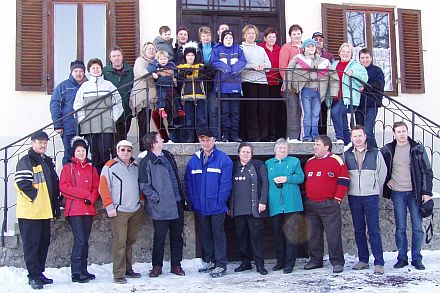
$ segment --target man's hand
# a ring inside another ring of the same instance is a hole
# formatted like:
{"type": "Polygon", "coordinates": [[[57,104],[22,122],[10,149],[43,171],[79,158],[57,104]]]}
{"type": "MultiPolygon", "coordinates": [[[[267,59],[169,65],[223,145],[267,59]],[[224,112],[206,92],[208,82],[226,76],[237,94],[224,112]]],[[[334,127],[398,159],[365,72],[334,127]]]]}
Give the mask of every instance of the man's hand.
{"type": "Polygon", "coordinates": [[[392,179],[388,181],[387,186],[392,190],[395,185],[395,183],[392,179]]]}
{"type": "Polygon", "coordinates": [[[111,209],[113,210],[107,211],[107,213],[108,217],[112,218],[117,216],[117,212],[116,209],[111,209]]]}
{"type": "Polygon", "coordinates": [[[431,196],[427,195],[423,194],[425,195],[422,195],[422,202],[424,203],[430,200],[431,200],[431,196]]]}
{"type": "Polygon", "coordinates": [[[259,203],[258,208],[258,212],[261,213],[265,211],[266,209],[266,205],[259,203]]]}
{"type": "Polygon", "coordinates": [[[55,129],[55,132],[59,134],[62,134],[63,133],[63,129],[61,128],[59,129],[55,129]]]}

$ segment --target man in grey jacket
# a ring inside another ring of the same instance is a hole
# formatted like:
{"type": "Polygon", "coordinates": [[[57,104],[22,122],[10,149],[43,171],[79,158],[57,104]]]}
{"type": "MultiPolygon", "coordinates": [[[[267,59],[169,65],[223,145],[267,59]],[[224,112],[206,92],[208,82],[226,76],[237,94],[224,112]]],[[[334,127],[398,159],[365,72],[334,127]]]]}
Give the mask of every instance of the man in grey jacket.
{"type": "Polygon", "coordinates": [[[366,142],[367,138],[364,127],[358,125],[352,128],[351,135],[351,139],[353,146],[344,153],[344,160],[349,172],[350,182],[348,193],[349,204],[352,216],[355,233],[355,239],[358,250],[359,262],[352,268],[355,270],[369,269],[369,253],[366,234],[366,228],[368,225],[368,234],[372,252],[374,257],[374,262],[375,268],[374,273],[382,275],[384,272],[384,264],[382,242],[380,233],[379,218],[379,196],[381,195],[387,172],[387,168],[383,157],[379,150],[368,146],[366,142]]]}

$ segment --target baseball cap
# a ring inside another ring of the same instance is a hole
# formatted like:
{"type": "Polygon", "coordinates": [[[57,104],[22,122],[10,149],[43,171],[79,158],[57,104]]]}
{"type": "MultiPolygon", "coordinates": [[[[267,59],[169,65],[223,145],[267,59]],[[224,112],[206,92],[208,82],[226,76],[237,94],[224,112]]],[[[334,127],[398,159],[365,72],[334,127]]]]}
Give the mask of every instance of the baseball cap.
{"type": "Polygon", "coordinates": [[[312,39],[314,39],[314,38],[319,36],[323,38],[324,38],[324,35],[320,32],[315,32],[314,34],[313,32],[312,39]]]}
{"type": "Polygon", "coordinates": [[[213,131],[209,128],[200,128],[202,129],[198,129],[197,134],[198,137],[204,136],[209,137],[214,137],[213,131]]]}
{"type": "Polygon", "coordinates": [[[128,146],[132,148],[133,148],[133,146],[131,142],[127,140],[122,140],[118,142],[116,147],[117,149],[121,146],[128,146]]]}

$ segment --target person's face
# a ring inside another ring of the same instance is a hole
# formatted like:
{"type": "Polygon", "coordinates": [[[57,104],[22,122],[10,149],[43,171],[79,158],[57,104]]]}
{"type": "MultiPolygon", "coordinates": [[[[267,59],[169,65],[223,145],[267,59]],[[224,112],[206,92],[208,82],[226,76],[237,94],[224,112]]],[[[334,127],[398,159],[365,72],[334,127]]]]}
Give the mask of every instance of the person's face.
{"type": "Polygon", "coordinates": [[[367,67],[371,65],[372,61],[371,55],[367,53],[361,53],[360,56],[360,63],[365,67],[367,67]]]}
{"type": "Polygon", "coordinates": [[[168,32],[163,32],[161,35],[161,36],[165,41],[169,41],[171,38],[171,31],[166,31],[168,32]]]}
{"type": "Polygon", "coordinates": [[[300,30],[292,30],[291,34],[290,35],[292,42],[297,43],[299,43],[300,42],[302,38],[302,34],[300,30]]]}
{"type": "Polygon", "coordinates": [[[110,61],[111,61],[113,66],[117,68],[120,68],[122,65],[123,61],[123,57],[122,53],[118,50],[113,50],[115,51],[111,51],[110,56],[110,61]]]}
{"type": "Polygon", "coordinates": [[[125,163],[127,163],[130,161],[132,154],[132,147],[128,146],[119,146],[117,150],[117,155],[119,159],[125,163]]]}
{"type": "Polygon", "coordinates": [[[239,156],[240,162],[244,165],[248,163],[251,160],[252,156],[252,152],[251,147],[247,146],[245,146],[240,149],[239,156]]]}
{"type": "Polygon", "coordinates": [[[356,129],[351,131],[351,140],[353,144],[353,145],[356,149],[360,149],[365,148],[366,144],[366,135],[364,131],[360,129],[356,129]]]}
{"type": "Polygon", "coordinates": [[[161,66],[165,66],[168,62],[168,57],[163,55],[162,55],[158,57],[158,61],[161,66]]]}
{"type": "Polygon", "coordinates": [[[287,144],[278,144],[280,145],[276,145],[274,149],[276,159],[282,159],[288,156],[288,151],[289,145],[287,144]]]}
{"type": "Polygon", "coordinates": [[[198,137],[201,147],[205,153],[210,153],[213,149],[215,142],[215,138],[213,137],[201,136],[199,137],[198,137]]]}
{"type": "Polygon", "coordinates": [[[305,51],[305,55],[311,55],[315,54],[316,50],[316,47],[312,44],[310,44],[306,46],[305,51]]]}
{"type": "Polygon", "coordinates": [[[89,72],[91,76],[98,77],[102,75],[102,70],[101,66],[97,63],[95,63],[91,65],[89,72]]]}
{"type": "Polygon", "coordinates": [[[74,153],[74,157],[78,159],[81,163],[82,162],[86,159],[87,153],[86,149],[84,147],[80,146],[77,146],[74,153]]]}
{"type": "Polygon", "coordinates": [[[185,44],[188,40],[188,32],[184,30],[182,30],[178,32],[177,36],[177,40],[179,44],[185,44]]]}
{"type": "Polygon", "coordinates": [[[320,36],[316,36],[314,39],[317,44],[316,48],[317,47],[319,49],[323,48],[324,44],[324,38],[320,36]]]}
{"type": "Polygon", "coordinates": [[[340,53],[340,55],[341,61],[346,62],[350,61],[352,57],[352,52],[349,47],[345,47],[347,46],[343,47],[340,53]]]}
{"type": "Polygon", "coordinates": [[[44,154],[46,152],[47,148],[48,141],[47,140],[43,140],[35,139],[37,140],[32,140],[32,147],[35,152],[39,154],[44,154]]]}
{"type": "Polygon", "coordinates": [[[255,30],[252,28],[251,28],[247,30],[245,34],[245,42],[248,43],[254,43],[256,39],[257,36],[255,30]]]}
{"type": "Polygon", "coordinates": [[[156,136],[156,143],[154,143],[154,148],[157,150],[162,151],[164,147],[163,141],[164,143],[164,141],[158,133],[156,136]]]}
{"type": "Polygon", "coordinates": [[[231,47],[233,44],[233,36],[229,34],[228,34],[224,37],[223,44],[227,47],[231,47]]]}
{"type": "Polygon", "coordinates": [[[145,49],[145,56],[150,59],[154,59],[156,52],[157,54],[155,46],[152,44],[148,44],[145,49]]]}
{"type": "Polygon", "coordinates": [[[195,56],[192,52],[190,54],[189,52],[186,56],[186,60],[187,64],[192,65],[194,64],[195,56]]]}
{"type": "Polygon", "coordinates": [[[201,33],[200,38],[201,43],[203,44],[207,44],[211,43],[212,39],[212,38],[211,34],[207,33],[201,33]]]}
{"type": "Polygon", "coordinates": [[[264,38],[265,41],[267,45],[272,46],[276,43],[277,38],[275,33],[271,33],[269,34],[265,37],[264,38]]]}
{"type": "Polygon", "coordinates": [[[75,68],[71,73],[73,78],[74,78],[74,80],[78,82],[78,83],[83,81],[85,73],[83,69],[79,68],[75,68]]]}
{"type": "Polygon", "coordinates": [[[402,125],[403,126],[399,126],[394,129],[394,136],[397,142],[404,144],[405,143],[408,141],[408,132],[406,127],[402,125]]]}
{"type": "Polygon", "coordinates": [[[320,140],[315,140],[313,150],[315,156],[318,157],[323,157],[326,153],[327,155],[328,149],[329,147],[324,145],[324,143],[320,140]]]}
{"type": "Polygon", "coordinates": [[[226,30],[229,30],[229,26],[225,24],[223,24],[219,26],[218,33],[219,39],[220,37],[222,32],[226,30]]]}

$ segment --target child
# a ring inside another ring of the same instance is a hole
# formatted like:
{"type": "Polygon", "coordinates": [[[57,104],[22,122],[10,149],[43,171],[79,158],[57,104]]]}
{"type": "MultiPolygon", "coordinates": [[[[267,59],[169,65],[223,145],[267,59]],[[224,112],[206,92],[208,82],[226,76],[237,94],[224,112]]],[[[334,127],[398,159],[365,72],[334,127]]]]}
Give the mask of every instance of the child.
{"type": "Polygon", "coordinates": [[[247,62],[242,50],[239,45],[233,43],[233,34],[231,30],[226,30],[221,33],[221,42],[216,44],[215,44],[211,57],[211,62],[215,69],[219,70],[220,74],[216,76],[215,91],[221,93],[221,99],[228,99],[221,101],[221,133],[222,131],[221,141],[224,142],[230,141],[237,142],[241,141],[238,135],[240,115],[240,104],[241,82],[240,73],[244,68],[247,62]]]}
{"type": "Polygon", "coordinates": [[[159,36],[156,37],[153,42],[156,47],[158,51],[166,51],[168,54],[168,60],[174,62],[174,52],[172,42],[173,44],[173,38],[171,38],[171,29],[167,26],[161,26],[159,29],[159,36]]]}

